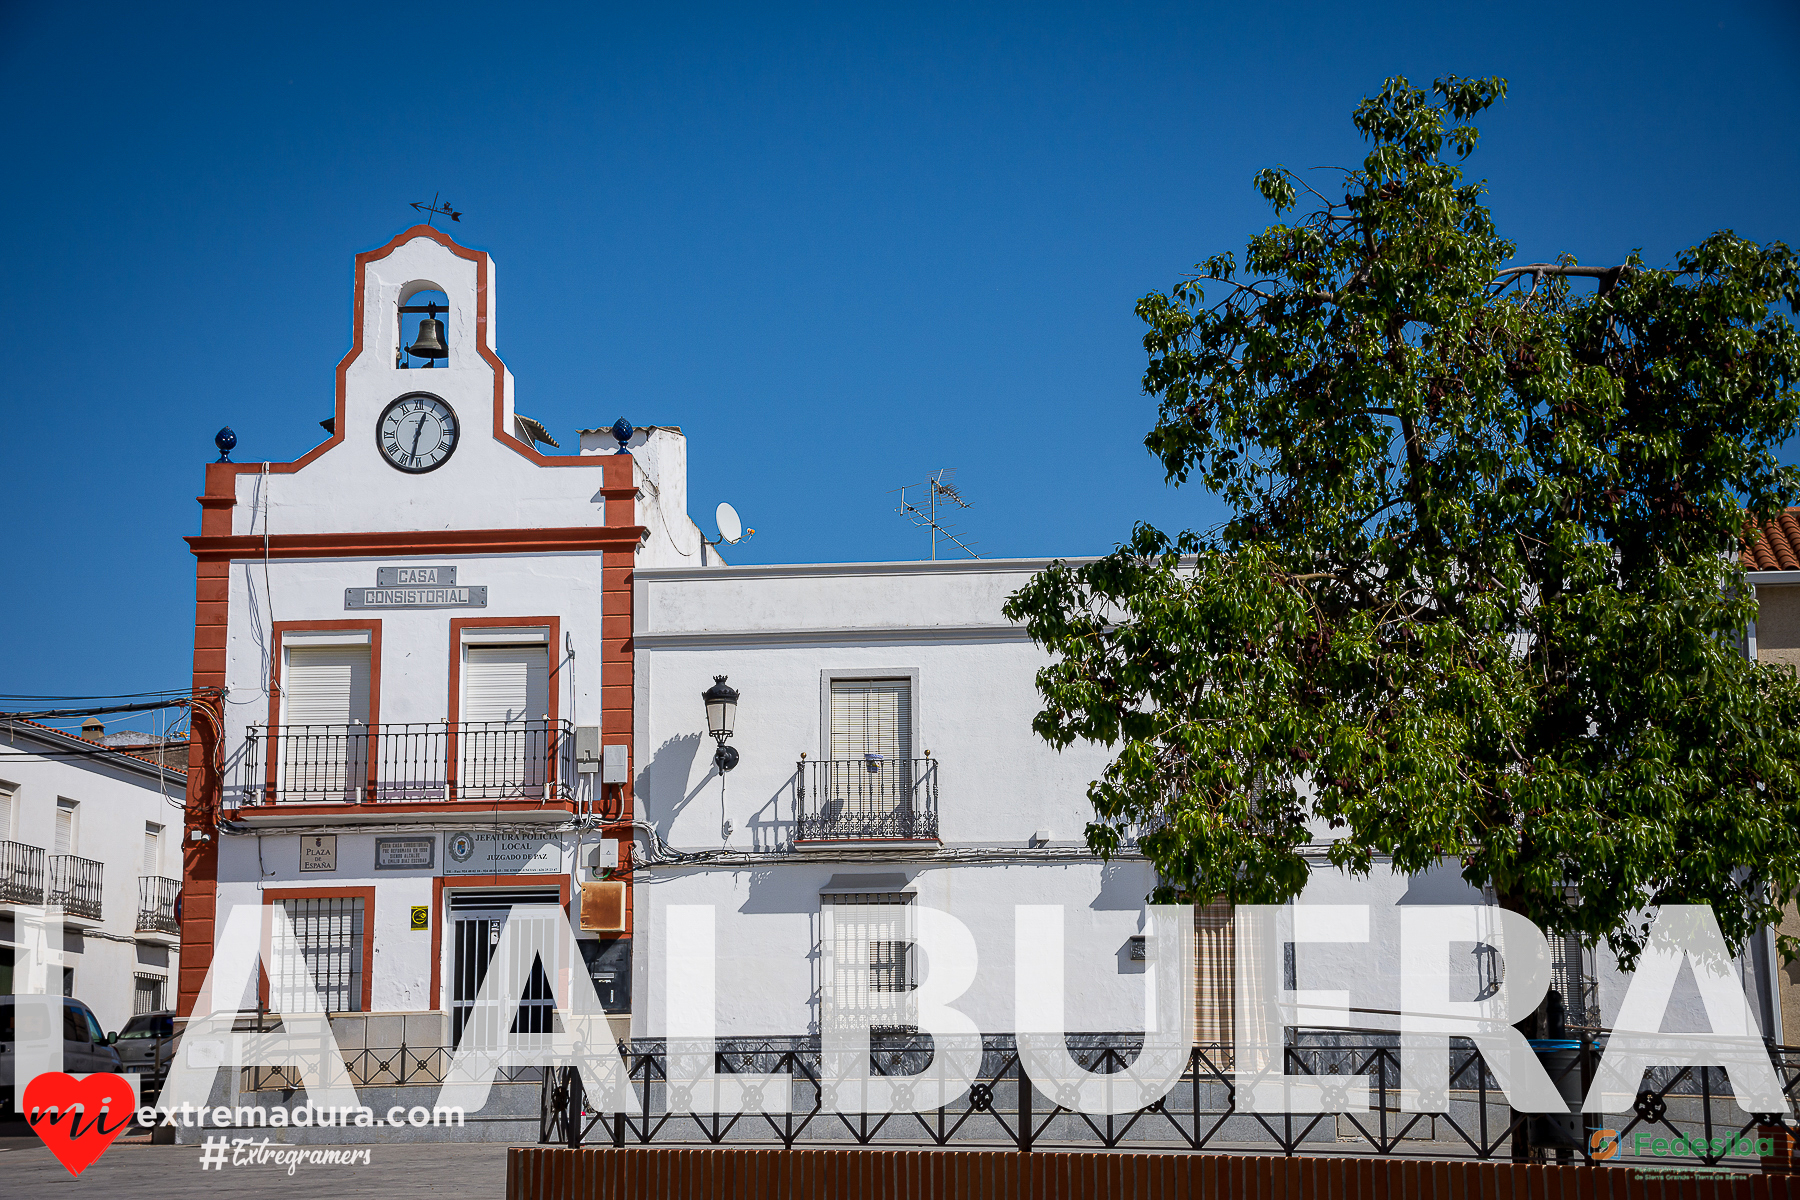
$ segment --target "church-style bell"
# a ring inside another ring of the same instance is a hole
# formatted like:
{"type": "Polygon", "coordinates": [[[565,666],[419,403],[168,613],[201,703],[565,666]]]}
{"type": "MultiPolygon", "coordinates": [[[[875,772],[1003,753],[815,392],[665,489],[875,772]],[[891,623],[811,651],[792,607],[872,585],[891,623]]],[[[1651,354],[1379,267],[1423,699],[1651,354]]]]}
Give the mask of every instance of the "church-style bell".
{"type": "Polygon", "coordinates": [[[407,348],[408,354],[429,359],[442,359],[447,357],[448,353],[444,340],[442,322],[432,317],[426,317],[420,321],[417,337],[413,345],[407,348]]]}

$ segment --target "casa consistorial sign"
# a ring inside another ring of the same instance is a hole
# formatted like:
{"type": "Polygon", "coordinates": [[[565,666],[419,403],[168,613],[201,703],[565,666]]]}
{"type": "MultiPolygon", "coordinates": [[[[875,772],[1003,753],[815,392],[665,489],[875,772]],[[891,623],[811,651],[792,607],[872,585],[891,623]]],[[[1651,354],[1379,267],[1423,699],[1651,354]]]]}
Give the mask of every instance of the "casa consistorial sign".
{"type": "Polygon", "coordinates": [[[452,565],[378,567],[375,587],[347,587],[345,594],[346,610],[384,609],[483,608],[487,606],[487,586],[457,586],[456,567],[452,565]]]}

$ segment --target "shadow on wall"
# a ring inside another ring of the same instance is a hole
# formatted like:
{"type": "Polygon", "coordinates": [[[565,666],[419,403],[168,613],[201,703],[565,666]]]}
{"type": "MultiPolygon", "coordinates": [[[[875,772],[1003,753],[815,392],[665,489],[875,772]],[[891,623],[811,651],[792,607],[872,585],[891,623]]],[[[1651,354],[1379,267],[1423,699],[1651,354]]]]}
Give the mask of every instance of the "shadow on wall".
{"type": "Polygon", "coordinates": [[[666,832],[680,814],[701,792],[712,775],[712,770],[690,791],[662,811],[659,790],[665,788],[672,794],[679,795],[689,778],[703,738],[701,733],[690,733],[671,738],[658,747],[651,760],[639,772],[635,792],[646,810],[641,816],[666,832]]]}
{"type": "Polygon", "coordinates": [[[1147,864],[1139,861],[1112,861],[1102,864],[1100,889],[1088,907],[1098,911],[1139,911],[1148,903],[1149,889],[1155,886],[1155,879],[1147,864]]]}
{"type": "Polygon", "coordinates": [[[1479,905],[1485,903],[1481,890],[1471,885],[1462,878],[1460,862],[1444,861],[1419,874],[1408,877],[1408,888],[1396,903],[1403,905],[1479,905]]]}
{"type": "Polygon", "coordinates": [[[750,837],[753,850],[759,852],[777,852],[789,847],[796,833],[796,824],[792,816],[783,819],[781,815],[784,799],[788,813],[797,811],[796,789],[800,776],[797,770],[785,780],[770,797],[750,815],[745,824],[745,830],[750,837]]]}

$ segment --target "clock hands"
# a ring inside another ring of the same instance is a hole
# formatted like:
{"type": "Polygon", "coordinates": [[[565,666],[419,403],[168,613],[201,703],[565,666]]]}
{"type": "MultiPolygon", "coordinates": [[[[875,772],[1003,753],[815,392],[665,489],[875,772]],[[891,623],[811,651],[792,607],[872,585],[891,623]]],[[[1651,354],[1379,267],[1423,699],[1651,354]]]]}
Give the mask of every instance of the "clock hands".
{"type": "Polygon", "coordinates": [[[415,429],[415,433],[408,461],[416,462],[418,457],[418,447],[426,414],[421,411],[418,416],[418,420],[415,429]]]}

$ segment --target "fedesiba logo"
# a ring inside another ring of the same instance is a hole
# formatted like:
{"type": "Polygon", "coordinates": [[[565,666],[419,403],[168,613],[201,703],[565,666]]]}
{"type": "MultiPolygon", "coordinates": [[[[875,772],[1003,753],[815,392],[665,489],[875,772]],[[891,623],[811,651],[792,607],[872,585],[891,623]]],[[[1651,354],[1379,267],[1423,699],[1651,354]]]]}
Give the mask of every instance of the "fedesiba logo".
{"type": "Polygon", "coordinates": [[[1603,1161],[1619,1154],[1620,1145],[1617,1131],[1612,1129],[1601,1129],[1594,1132],[1590,1137],[1590,1147],[1594,1161],[1603,1161]]]}

